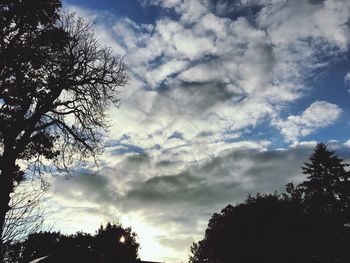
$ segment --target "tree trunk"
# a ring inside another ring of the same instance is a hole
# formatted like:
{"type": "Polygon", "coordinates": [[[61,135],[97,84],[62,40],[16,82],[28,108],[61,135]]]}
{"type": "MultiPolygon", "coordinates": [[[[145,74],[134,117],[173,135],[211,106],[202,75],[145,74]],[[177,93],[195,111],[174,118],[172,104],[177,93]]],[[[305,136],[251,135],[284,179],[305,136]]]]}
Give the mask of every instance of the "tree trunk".
{"type": "Polygon", "coordinates": [[[6,213],[10,210],[9,204],[10,200],[10,195],[14,189],[13,179],[16,165],[15,164],[16,160],[12,153],[6,149],[8,147],[4,147],[4,151],[0,165],[0,173],[1,171],[0,178],[0,232],[1,230],[0,237],[0,262],[4,262],[4,256],[5,250],[4,245],[4,241],[2,236],[5,224],[6,213]]]}

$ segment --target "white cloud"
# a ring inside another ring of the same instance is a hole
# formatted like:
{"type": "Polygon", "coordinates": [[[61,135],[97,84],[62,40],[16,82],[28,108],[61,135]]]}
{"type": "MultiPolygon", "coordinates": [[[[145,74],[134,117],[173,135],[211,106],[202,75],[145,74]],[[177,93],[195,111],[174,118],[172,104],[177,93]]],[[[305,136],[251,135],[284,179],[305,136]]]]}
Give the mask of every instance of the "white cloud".
{"type": "Polygon", "coordinates": [[[346,24],[350,13],[350,2],[345,0],[343,1],[325,0],[314,4],[310,1],[276,1],[276,3],[267,5],[259,15],[258,20],[260,25],[266,28],[274,44],[279,45],[287,44],[288,45],[296,40],[305,40],[310,37],[315,41],[314,45],[322,44],[329,48],[336,48],[343,51],[347,50],[347,46],[349,41],[349,31],[346,24]]]}
{"type": "Polygon", "coordinates": [[[277,127],[281,129],[282,134],[290,141],[297,141],[301,137],[306,136],[314,132],[319,128],[323,128],[332,124],[338,119],[342,111],[337,105],[329,103],[325,101],[316,101],[309,106],[301,115],[291,115],[285,120],[280,120],[275,123],[277,127]]]}
{"type": "Polygon", "coordinates": [[[163,64],[158,67],[157,67],[146,73],[145,77],[150,86],[156,89],[161,82],[165,80],[170,76],[177,73],[182,71],[188,66],[188,62],[183,60],[170,60],[163,64]]]}
{"type": "Polygon", "coordinates": [[[349,84],[350,80],[350,72],[349,72],[345,75],[344,80],[345,84],[348,86],[350,83],[349,84]]]}
{"type": "Polygon", "coordinates": [[[348,140],[343,144],[347,147],[350,147],[350,139],[348,140]]]}
{"type": "Polygon", "coordinates": [[[179,53],[179,55],[183,54],[184,56],[190,60],[193,60],[205,55],[210,54],[215,51],[214,50],[213,39],[209,38],[211,37],[194,36],[192,31],[190,30],[186,30],[182,32],[174,35],[172,41],[174,41],[174,45],[176,49],[179,53]]]}
{"type": "MultiPolygon", "coordinates": [[[[128,123],[117,121],[116,132],[113,137],[121,136],[125,133],[138,134],[142,131],[148,135],[138,136],[137,145],[151,148],[148,136],[162,130],[162,139],[154,142],[161,145],[167,141],[167,136],[176,131],[182,132],[186,138],[195,138],[196,134],[210,131],[216,133],[218,138],[225,131],[254,127],[267,118],[275,119],[288,101],[294,101],[303,95],[304,85],[304,73],[309,74],[315,69],[325,65],[317,61],[319,48],[307,43],[303,38],[311,37],[317,40],[322,35],[328,46],[341,48],[342,44],[334,35],[322,32],[318,33],[308,29],[297,27],[292,16],[284,22],[277,11],[290,12],[304,8],[315,14],[310,22],[307,13],[303,11],[298,14],[300,21],[305,21],[323,28],[324,24],[319,21],[320,12],[335,12],[339,7],[330,4],[324,5],[294,2],[285,5],[269,2],[259,14],[258,28],[242,16],[234,20],[225,17],[219,17],[210,12],[210,5],[205,1],[153,1],[152,3],[168,8],[172,8],[182,16],[195,17],[199,19],[191,21],[184,19],[178,21],[168,17],[163,17],[157,20],[152,30],[139,30],[144,27],[126,19],[118,20],[114,27],[117,38],[127,49],[127,61],[132,72],[140,81],[139,89],[151,88],[156,91],[150,96],[141,97],[149,92],[139,91],[141,103],[135,103],[135,93],[123,97],[123,112],[118,114],[125,114],[126,118],[115,115],[115,118],[123,119],[128,123]],[[167,92],[157,92],[160,82],[168,88],[167,92]],[[283,35],[296,30],[295,34],[283,35]],[[190,84],[182,85],[179,80],[190,84]],[[129,128],[120,130],[120,126],[129,128]],[[145,104],[149,105],[145,108],[141,108],[145,104]],[[199,85],[190,83],[204,83],[199,85]]],[[[344,14],[342,13],[328,26],[341,28],[344,14]]],[[[338,33],[343,36],[344,30],[338,33]]],[[[242,2],[243,8],[246,3],[242,2]]],[[[304,134],[309,132],[304,130],[304,134]]]]}
{"type": "Polygon", "coordinates": [[[348,88],[348,92],[350,93],[350,72],[349,72],[345,75],[344,79],[344,83],[347,88],[348,88]]]}

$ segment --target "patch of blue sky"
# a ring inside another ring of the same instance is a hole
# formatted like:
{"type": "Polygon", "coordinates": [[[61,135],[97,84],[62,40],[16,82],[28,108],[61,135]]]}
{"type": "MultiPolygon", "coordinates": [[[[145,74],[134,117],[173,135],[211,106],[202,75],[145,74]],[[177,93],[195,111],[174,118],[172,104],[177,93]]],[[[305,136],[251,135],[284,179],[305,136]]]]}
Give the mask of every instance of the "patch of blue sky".
{"type": "Polygon", "coordinates": [[[327,142],[330,140],[336,140],[342,143],[350,139],[350,124],[349,119],[350,117],[348,113],[347,116],[343,116],[339,119],[332,125],[318,129],[309,135],[305,136],[301,138],[302,140],[307,141],[327,142]]]}
{"type": "Polygon", "coordinates": [[[234,135],[237,131],[226,131],[224,135],[228,135],[224,142],[229,143],[243,141],[268,141],[271,143],[267,146],[269,149],[280,148],[284,148],[290,145],[281,134],[279,129],[271,125],[271,120],[268,118],[266,118],[253,127],[247,128],[239,131],[239,137],[234,137],[230,138],[230,134],[234,135]]]}
{"type": "Polygon", "coordinates": [[[170,135],[168,139],[182,139],[183,141],[184,137],[183,139],[183,134],[181,132],[175,131],[171,136],[170,135]]]}
{"type": "Polygon", "coordinates": [[[320,69],[314,73],[314,76],[307,79],[307,76],[305,76],[305,84],[306,88],[303,90],[304,94],[298,100],[294,102],[289,104],[287,108],[281,113],[280,117],[285,118],[291,115],[298,115],[300,114],[315,101],[326,101],[335,104],[341,108],[346,114],[350,114],[350,94],[344,82],[344,78],[348,71],[350,71],[350,65],[348,59],[344,59],[331,64],[324,68],[320,69]]]}
{"type": "Polygon", "coordinates": [[[154,69],[158,67],[161,63],[165,62],[167,62],[163,60],[166,60],[163,53],[161,53],[161,54],[152,59],[153,60],[148,61],[148,66],[152,69],[154,69]]]}
{"type": "Polygon", "coordinates": [[[118,147],[110,152],[112,153],[110,154],[115,155],[123,155],[129,153],[145,154],[145,150],[142,148],[135,145],[129,144],[124,144],[122,143],[116,146],[118,147]]]}
{"type": "Polygon", "coordinates": [[[159,144],[155,144],[154,146],[149,149],[161,150],[162,148],[163,147],[159,144]]]}
{"type": "Polygon", "coordinates": [[[134,21],[138,23],[149,24],[153,24],[156,20],[159,15],[160,11],[158,7],[147,5],[142,6],[138,0],[91,0],[87,1],[83,0],[63,0],[64,5],[74,5],[85,8],[95,10],[107,11],[111,13],[117,17],[127,17],[134,21]]]}
{"type": "Polygon", "coordinates": [[[123,134],[120,138],[121,139],[113,140],[109,140],[105,142],[104,147],[114,147],[120,145],[122,143],[131,139],[131,136],[127,134],[123,134]]]}
{"type": "Polygon", "coordinates": [[[235,20],[243,16],[248,19],[248,21],[252,22],[252,24],[255,24],[255,18],[256,16],[264,6],[264,5],[256,3],[254,4],[244,4],[240,1],[226,1],[226,6],[222,4],[224,4],[222,0],[212,0],[213,9],[216,15],[229,18],[232,20],[235,20]]]}
{"type": "Polygon", "coordinates": [[[138,146],[128,143],[131,138],[131,136],[124,134],[120,139],[116,140],[110,140],[105,143],[104,147],[107,148],[113,148],[109,150],[112,155],[124,155],[122,154],[132,153],[145,154],[145,150],[142,148],[138,146]]]}
{"type": "Polygon", "coordinates": [[[312,97],[321,100],[325,100],[331,103],[335,103],[343,109],[349,111],[350,109],[350,104],[349,102],[350,98],[350,94],[344,82],[344,78],[347,73],[350,69],[349,59],[345,59],[347,60],[342,60],[335,64],[330,66],[314,83],[314,85],[312,88],[312,97]]]}
{"type": "Polygon", "coordinates": [[[96,173],[87,167],[83,167],[79,166],[80,167],[75,167],[74,170],[74,174],[78,174],[82,176],[93,175],[96,173]]]}
{"type": "Polygon", "coordinates": [[[319,129],[315,132],[303,138],[307,140],[326,141],[330,139],[335,139],[341,141],[346,140],[350,138],[350,125],[349,121],[350,117],[350,94],[344,82],[344,78],[350,68],[349,65],[349,60],[345,60],[341,60],[334,64],[329,66],[326,70],[318,73],[318,78],[314,79],[313,83],[309,83],[311,87],[308,95],[299,100],[292,108],[291,106],[288,114],[292,115],[302,111],[315,101],[326,101],[335,104],[343,110],[338,120],[330,126],[319,129]]]}
{"type": "Polygon", "coordinates": [[[158,93],[165,92],[169,91],[171,89],[171,85],[169,85],[169,81],[170,79],[174,79],[179,73],[176,73],[169,75],[166,79],[159,83],[156,87],[152,87],[148,85],[145,85],[145,90],[156,90],[158,93]]]}

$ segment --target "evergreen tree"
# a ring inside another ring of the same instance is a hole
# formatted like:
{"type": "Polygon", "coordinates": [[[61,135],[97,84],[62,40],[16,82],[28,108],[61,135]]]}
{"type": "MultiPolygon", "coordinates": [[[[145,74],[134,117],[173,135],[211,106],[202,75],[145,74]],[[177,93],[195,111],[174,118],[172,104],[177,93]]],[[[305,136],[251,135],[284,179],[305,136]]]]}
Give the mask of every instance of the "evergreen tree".
{"type": "Polygon", "coordinates": [[[343,220],[349,220],[350,198],[350,172],[346,169],[349,165],[336,155],[334,151],[329,150],[324,143],[318,143],[311,157],[309,163],[304,163],[303,170],[303,174],[307,175],[307,180],[301,183],[297,188],[303,195],[303,205],[308,212],[316,214],[330,214],[339,216],[343,218],[343,220]]]}

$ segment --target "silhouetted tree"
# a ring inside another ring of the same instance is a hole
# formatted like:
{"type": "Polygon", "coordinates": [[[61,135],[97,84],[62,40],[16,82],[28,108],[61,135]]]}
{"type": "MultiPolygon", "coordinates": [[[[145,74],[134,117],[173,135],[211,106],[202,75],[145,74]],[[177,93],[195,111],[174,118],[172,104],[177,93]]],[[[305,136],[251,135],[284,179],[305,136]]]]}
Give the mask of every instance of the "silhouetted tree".
{"type": "Polygon", "coordinates": [[[94,249],[94,253],[99,256],[99,262],[115,262],[117,258],[122,262],[129,263],[133,263],[138,256],[138,249],[139,245],[136,241],[136,234],[132,232],[131,228],[123,228],[119,225],[107,223],[106,227],[101,226],[96,235],[95,236],[94,249]]]}
{"type": "Polygon", "coordinates": [[[249,196],[244,203],[233,206],[229,205],[218,214],[214,214],[209,222],[204,239],[192,245],[189,263],[230,263],[234,262],[247,263],[265,262],[274,263],[344,263],[350,261],[350,229],[343,219],[348,212],[348,198],[349,192],[345,192],[348,186],[348,173],[344,167],[348,166],[323,144],[318,144],[310,159],[311,163],[304,163],[303,172],[308,175],[308,180],[296,186],[291,183],[286,186],[287,193],[280,194],[259,194],[255,197],[249,196]]]}
{"type": "Polygon", "coordinates": [[[41,262],[60,263],[71,263],[80,262],[93,263],[100,262],[106,263],[119,262],[132,263],[139,262],[138,255],[139,245],[136,240],[136,234],[129,228],[124,228],[119,224],[114,224],[108,223],[105,228],[102,225],[95,235],[79,232],[73,235],[65,235],[55,232],[43,232],[30,234],[25,241],[13,244],[10,255],[7,261],[12,262],[26,263],[38,258],[48,256],[41,262]]]}
{"type": "Polygon", "coordinates": [[[72,15],[60,13],[61,2],[57,0],[38,0],[34,1],[12,0],[2,0],[0,4],[0,191],[0,231],[3,231],[5,216],[9,209],[10,196],[15,186],[24,180],[24,173],[19,166],[19,161],[28,163],[29,176],[40,176],[49,165],[42,165],[44,160],[50,160],[58,172],[65,170],[76,160],[83,160],[90,156],[96,156],[102,148],[101,139],[102,132],[107,129],[106,112],[109,105],[119,103],[115,95],[117,88],[126,84],[125,66],[120,56],[113,54],[111,50],[100,45],[93,35],[90,25],[72,15]]]}
{"type": "Polygon", "coordinates": [[[22,244],[20,256],[18,260],[20,262],[29,262],[34,259],[42,257],[48,255],[48,251],[56,251],[64,236],[57,232],[52,233],[50,232],[41,232],[37,233],[30,234],[24,243],[22,244]]]}
{"type": "Polygon", "coordinates": [[[341,216],[344,223],[349,222],[350,210],[350,172],[345,169],[350,165],[342,162],[344,161],[338,157],[334,151],[329,150],[325,144],[319,143],[315,148],[315,152],[311,155],[309,163],[304,163],[303,172],[307,176],[307,180],[303,182],[297,187],[299,192],[303,193],[303,200],[304,206],[310,213],[325,214],[330,214],[333,216],[341,216]]]}
{"type": "Polygon", "coordinates": [[[303,262],[304,252],[296,247],[304,248],[307,241],[303,238],[305,231],[311,231],[305,226],[302,210],[297,207],[293,207],[293,203],[285,202],[279,195],[259,195],[256,197],[249,197],[245,203],[234,206],[230,205],[223,209],[220,214],[214,214],[210,220],[205,234],[205,238],[192,246],[192,251],[193,255],[190,259],[190,263],[199,263],[208,262],[213,263],[252,262],[303,262]]]}
{"type": "Polygon", "coordinates": [[[229,205],[218,214],[214,214],[210,220],[203,240],[193,244],[191,250],[190,263],[230,263],[234,262],[251,263],[261,262],[278,263],[282,262],[289,263],[321,263],[349,262],[350,256],[350,234],[347,228],[333,222],[331,218],[320,218],[306,214],[300,203],[295,203],[278,195],[262,195],[264,196],[251,197],[245,203],[234,206],[229,205]]]}

